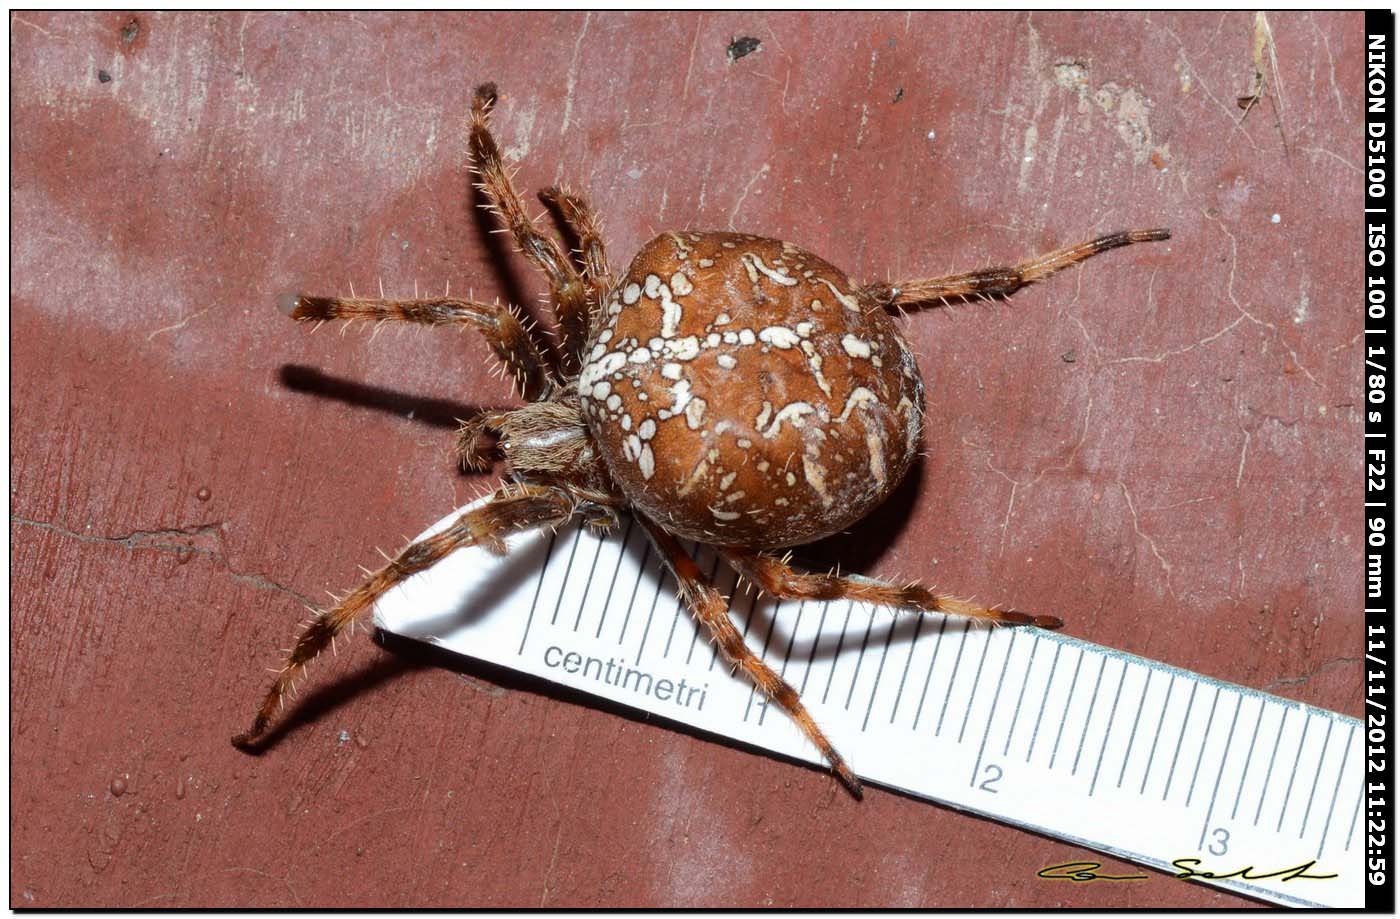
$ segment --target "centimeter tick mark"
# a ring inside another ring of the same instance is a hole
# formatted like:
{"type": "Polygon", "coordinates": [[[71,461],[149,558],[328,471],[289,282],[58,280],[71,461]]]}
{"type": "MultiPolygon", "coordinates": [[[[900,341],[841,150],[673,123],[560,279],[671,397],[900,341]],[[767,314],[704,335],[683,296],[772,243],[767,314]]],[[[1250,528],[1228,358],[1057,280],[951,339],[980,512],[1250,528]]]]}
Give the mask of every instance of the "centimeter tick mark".
{"type": "Polygon", "coordinates": [[[979,629],[984,638],[983,647],[973,679],[964,718],[960,727],[958,735],[958,743],[962,743],[969,719],[974,706],[976,694],[981,682],[981,675],[987,653],[991,643],[991,629],[979,629]]]}
{"type": "Polygon", "coordinates": [[[583,534],[583,527],[577,527],[575,531],[574,538],[571,544],[563,576],[558,594],[550,620],[550,625],[554,626],[557,622],[557,618],[561,608],[564,597],[569,593],[568,586],[569,579],[579,543],[583,534]]]}
{"type": "Polygon", "coordinates": [[[963,628],[947,688],[944,694],[943,701],[934,736],[939,736],[949,702],[952,696],[957,673],[960,665],[960,661],[964,650],[968,633],[971,627],[971,623],[969,619],[963,623],[963,628]]]}
{"type": "Polygon", "coordinates": [[[1348,760],[1356,725],[1352,724],[1349,729],[1346,741],[1344,742],[1342,763],[1339,769],[1338,780],[1334,788],[1319,843],[1318,857],[1321,858],[1332,819],[1333,814],[1341,786],[1346,777],[1346,765],[1348,760]]]}
{"type": "Polygon", "coordinates": [[[866,712],[861,727],[863,733],[868,726],[870,716],[877,693],[890,645],[896,629],[897,620],[891,620],[886,636],[884,647],[882,651],[866,712]]]}
{"type": "Polygon", "coordinates": [[[1218,704],[1221,688],[1217,685],[1213,696],[1210,710],[1201,743],[1196,764],[1193,769],[1191,781],[1188,787],[1188,792],[1184,806],[1189,808],[1196,784],[1204,754],[1209,738],[1209,733],[1218,704]]]}
{"type": "Polygon", "coordinates": [[[1190,715],[1199,683],[1192,681],[1191,691],[1183,713],[1183,721],[1176,745],[1172,756],[1171,763],[1164,787],[1162,799],[1165,803],[1169,794],[1170,787],[1174,777],[1174,772],[1179,756],[1185,733],[1190,720],[1190,715]]]}
{"type": "Polygon", "coordinates": [[[1012,740],[1031,672],[1035,659],[1036,650],[1040,641],[1040,636],[1038,630],[1027,658],[1026,668],[1008,729],[1002,755],[1007,757],[1012,740]]]}
{"type": "MultiPolygon", "coordinates": [[[[787,645],[779,672],[780,678],[786,678],[786,670],[789,664],[796,637],[800,628],[802,616],[806,601],[800,601],[794,623],[790,631],[787,645]]],[[[765,704],[759,718],[759,725],[763,724],[769,707],[765,704]]],[[[774,608],[775,620],[777,608],[774,608]]]]}
{"type": "Polygon", "coordinates": [[[1260,705],[1241,776],[1240,783],[1237,793],[1235,802],[1231,812],[1231,820],[1236,819],[1238,808],[1243,792],[1261,724],[1266,704],[1261,698],[1260,705]]]}
{"type": "MultiPolygon", "coordinates": [[[[1071,776],[1076,775],[1088,731],[1091,724],[1100,685],[1107,661],[1107,655],[1100,655],[1100,669],[1096,677],[1086,713],[1084,725],[1072,765],[1071,776]]],[[[1107,739],[1107,730],[1111,729],[1112,722],[1110,717],[1105,736],[1105,744],[1107,739]]]]}
{"type": "Polygon", "coordinates": [[[576,615],[573,631],[578,632],[587,600],[591,593],[589,589],[594,582],[594,578],[601,553],[605,540],[595,537],[593,541],[595,545],[593,560],[585,584],[585,589],[580,591],[581,596],[576,615]]]}
{"type": "Polygon", "coordinates": [[[874,621],[873,616],[867,622],[863,635],[854,671],[851,680],[846,701],[844,707],[848,712],[858,680],[863,660],[868,644],[874,621]]]}
{"type": "Polygon", "coordinates": [[[1231,747],[1234,731],[1243,702],[1243,695],[1236,695],[1236,705],[1223,751],[1221,755],[1220,765],[1203,822],[1200,840],[1197,848],[1203,847],[1210,820],[1215,804],[1221,780],[1231,747]]]}
{"type": "Polygon", "coordinates": [[[821,603],[821,613],[816,631],[813,638],[802,680],[799,690],[799,694],[804,693],[814,665],[817,651],[822,642],[824,626],[827,613],[830,608],[830,603],[821,603]]]}
{"type": "Polygon", "coordinates": [[[1305,720],[1293,768],[1290,772],[1287,788],[1283,797],[1278,823],[1275,832],[1281,832],[1288,803],[1291,797],[1291,792],[1296,776],[1312,715],[1311,711],[1307,711],[1305,720]]]}
{"type": "Polygon", "coordinates": [[[845,618],[842,628],[839,633],[836,649],[832,657],[831,667],[829,671],[826,686],[823,691],[822,702],[826,703],[840,659],[841,650],[850,620],[851,612],[854,606],[854,600],[848,602],[845,614],[845,618]]]}
{"type": "Polygon", "coordinates": [[[1264,781],[1261,787],[1260,798],[1252,825],[1257,827],[1261,814],[1273,768],[1286,721],[1290,709],[1284,708],[1273,748],[1270,757],[1264,781]]]}
{"type": "Polygon", "coordinates": [[[969,785],[969,787],[975,786],[976,778],[982,762],[982,758],[995,716],[1004,679],[1007,671],[1018,630],[1012,629],[1007,644],[1007,650],[998,677],[991,706],[987,717],[969,785]]]}
{"type": "Polygon", "coordinates": [[[1307,822],[1310,814],[1318,783],[1327,752],[1331,734],[1335,723],[1330,716],[1327,720],[1327,727],[1317,765],[1314,771],[1314,777],[1300,826],[1299,839],[1303,840],[1306,830],[1307,822]]]}
{"type": "Polygon", "coordinates": [[[1056,641],[1054,654],[1052,658],[1051,665],[1046,681],[1042,697],[1026,755],[1026,763],[1030,762],[1042,719],[1049,701],[1049,693],[1060,653],[1064,645],[1056,641]]]}
{"type": "Polygon", "coordinates": [[[915,621],[915,629],[909,645],[909,652],[894,699],[890,715],[889,724],[893,725],[896,719],[911,663],[915,655],[922,626],[927,616],[919,615],[915,621]]]}
{"type": "Polygon", "coordinates": [[[1124,780],[1127,765],[1129,760],[1140,718],[1153,675],[1154,670],[1149,667],[1142,692],[1133,722],[1116,785],[1117,788],[1121,788],[1124,780]]]}
{"type": "Polygon", "coordinates": [[[1166,712],[1169,706],[1176,676],[1175,672],[1172,672],[1163,702],[1153,739],[1146,762],[1142,782],[1139,793],[1141,795],[1145,794],[1145,790],[1155,756],[1155,751],[1157,747],[1166,712]]]}
{"type": "Polygon", "coordinates": [[[1078,677],[1086,650],[1080,647],[1080,653],[1076,663],[1066,698],[1065,704],[1050,757],[1048,768],[1053,769],[1065,725],[1072,701],[1078,677]]]}
{"type": "Polygon", "coordinates": [[[522,655],[526,644],[545,575],[548,570],[549,560],[554,548],[557,538],[557,533],[552,533],[550,537],[544,560],[541,566],[525,627],[517,654],[522,655]]]}
{"type": "Polygon", "coordinates": [[[911,729],[917,731],[918,725],[924,704],[927,699],[933,673],[937,658],[948,621],[948,616],[943,616],[937,636],[933,640],[933,653],[931,657],[923,691],[920,695],[915,717],[911,729]]]}
{"type": "Polygon", "coordinates": [[[1124,659],[1123,665],[1110,710],[1101,749],[1097,759],[1088,794],[1092,797],[1095,789],[1109,738],[1115,722],[1116,711],[1129,663],[1124,659]]]}
{"type": "MultiPolygon", "coordinates": [[[[629,515],[628,521],[614,573],[608,583],[608,587],[594,639],[600,639],[603,628],[608,612],[612,595],[620,574],[622,563],[627,554],[627,548],[636,521],[629,515]]],[[[644,567],[650,552],[649,540],[643,552],[642,564],[644,567]]]]}

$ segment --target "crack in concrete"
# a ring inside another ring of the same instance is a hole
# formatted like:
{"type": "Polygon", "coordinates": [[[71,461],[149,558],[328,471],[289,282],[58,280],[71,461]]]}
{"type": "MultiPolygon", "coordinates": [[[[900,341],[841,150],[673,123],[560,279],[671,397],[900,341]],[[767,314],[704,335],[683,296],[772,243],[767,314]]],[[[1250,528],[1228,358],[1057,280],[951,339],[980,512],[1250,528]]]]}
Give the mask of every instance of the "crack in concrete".
{"type": "Polygon", "coordinates": [[[186,554],[208,557],[223,565],[233,580],[259,589],[280,592],[292,597],[305,606],[314,608],[316,604],[303,594],[260,573],[240,571],[234,568],[222,552],[190,543],[164,542],[158,540],[179,537],[218,536],[222,534],[223,522],[195,524],[189,526],[134,530],[124,535],[103,535],[78,532],[48,521],[38,520],[11,514],[10,523],[49,531],[84,543],[115,546],[131,551],[148,550],[179,555],[186,554]]]}
{"type": "Polygon", "coordinates": [[[1295,677],[1281,677],[1270,682],[1263,687],[1263,691],[1270,692],[1282,687],[1290,687],[1302,685],[1322,674],[1338,667],[1362,662],[1363,657],[1347,656],[1341,656],[1325,661],[1313,670],[1295,677]]]}

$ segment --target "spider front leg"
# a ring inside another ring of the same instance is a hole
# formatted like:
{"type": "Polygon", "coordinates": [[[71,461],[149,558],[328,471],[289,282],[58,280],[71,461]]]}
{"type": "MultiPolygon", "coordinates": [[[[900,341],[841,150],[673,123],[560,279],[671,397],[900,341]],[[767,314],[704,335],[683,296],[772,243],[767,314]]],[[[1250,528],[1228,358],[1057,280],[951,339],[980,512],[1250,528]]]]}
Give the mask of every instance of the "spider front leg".
{"type": "Polygon", "coordinates": [[[724,598],[708,581],[696,563],[673,536],[653,522],[638,514],[638,519],[643,525],[662,559],[674,576],[691,612],[716,642],[727,660],[744,670],[763,693],[784,709],[824,756],[839,779],[858,800],[862,795],[862,784],[815,722],[802,703],[797,691],[747,647],[742,636],[728,616],[728,605],[724,598]]]}
{"type": "Polygon", "coordinates": [[[540,199],[548,206],[555,208],[578,238],[584,268],[583,275],[590,287],[591,306],[598,306],[613,284],[600,223],[590,204],[581,195],[556,187],[550,187],[539,192],[540,199]]]}
{"type": "Polygon", "coordinates": [[[588,301],[589,287],[556,242],[536,229],[508,175],[499,149],[488,125],[489,114],[497,99],[496,86],[489,83],[478,87],[474,94],[469,130],[469,138],[473,165],[481,180],[480,186],[512,235],[520,251],[541,269],[550,285],[560,337],[561,370],[565,377],[575,374],[581,363],[581,351],[587,335],[590,306],[588,301]]]}
{"type": "Polygon", "coordinates": [[[262,736],[299,674],[342,633],[372,608],[373,604],[390,589],[415,574],[429,568],[459,548],[477,544],[502,545],[503,537],[519,531],[566,522],[577,505],[572,495],[559,489],[526,485],[515,485],[502,488],[484,505],[462,513],[445,531],[412,543],[329,610],[322,611],[305,627],[269,690],[248,731],[233,738],[234,746],[249,747],[262,736]]]}
{"type": "Polygon", "coordinates": [[[947,304],[947,300],[964,300],[974,297],[993,298],[1009,296],[1023,287],[1102,252],[1136,243],[1167,240],[1171,233],[1165,229],[1150,229],[1109,234],[1081,244],[1056,250],[1009,267],[992,268],[929,279],[904,281],[899,283],[868,285],[861,293],[887,309],[903,310],[947,304]]]}
{"type": "Polygon", "coordinates": [[[309,322],[337,320],[402,321],[430,325],[456,324],[473,326],[482,333],[527,401],[535,401],[555,383],[552,372],[526,328],[512,309],[504,306],[453,298],[403,300],[324,297],[287,293],[278,299],[278,308],[295,320],[309,322]]]}
{"type": "Polygon", "coordinates": [[[1055,616],[1032,615],[1012,610],[995,609],[937,594],[916,582],[903,586],[872,579],[843,577],[838,575],[799,572],[782,560],[748,549],[727,547],[721,549],[722,555],[743,575],[758,584],[761,589],[779,598],[824,600],[851,599],[876,606],[911,609],[924,612],[936,612],[993,622],[1000,625],[1033,625],[1048,629],[1059,629],[1064,623],[1055,616]]]}

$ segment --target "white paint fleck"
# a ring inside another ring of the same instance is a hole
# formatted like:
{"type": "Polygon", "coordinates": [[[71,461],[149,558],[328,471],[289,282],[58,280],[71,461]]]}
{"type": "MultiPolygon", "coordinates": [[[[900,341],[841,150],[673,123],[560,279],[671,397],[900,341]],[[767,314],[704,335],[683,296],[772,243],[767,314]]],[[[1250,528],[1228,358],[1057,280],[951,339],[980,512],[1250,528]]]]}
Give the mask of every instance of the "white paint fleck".
{"type": "Polygon", "coordinates": [[[871,354],[871,348],[869,343],[859,338],[852,334],[848,333],[842,338],[841,342],[844,349],[850,357],[869,358],[871,354]]]}
{"type": "Polygon", "coordinates": [[[826,285],[837,299],[844,307],[853,311],[860,312],[859,304],[855,297],[843,293],[834,286],[830,281],[825,278],[818,278],[819,281],[826,285]]]}
{"type": "MultiPolygon", "coordinates": [[[[841,414],[838,418],[838,422],[845,423],[853,411],[862,404],[879,405],[879,397],[869,389],[862,386],[857,386],[851,392],[841,414]]],[[[906,396],[901,405],[908,401],[906,396]]]]}
{"type": "Polygon", "coordinates": [[[728,354],[720,354],[716,359],[718,365],[723,368],[729,370],[734,369],[737,365],[735,358],[728,354]]]}
{"type": "Polygon", "coordinates": [[[675,296],[685,296],[692,292],[693,286],[687,276],[683,273],[678,271],[671,276],[670,283],[670,288],[675,296]]]}
{"type": "Polygon", "coordinates": [[[779,349],[789,349],[795,346],[800,340],[799,336],[791,329],[785,326],[771,326],[761,330],[758,335],[759,339],[779,349]]]}
{"type": "Polygon", "coordinates": [[[685,409],[685,413],[688,427],[693,430],[698,430],[701,424],[707,405],[706,401],[701,398],[695,398],[689,401],[685,409]]]}
{"type": "Polygon", "coordinates": [[[644,479],[650,479],[654,473],[654,455],[651,446],[648,444],[642,447],[638,460],[638,464],[644,479]]]}
{"type": "Polygon", "coordinates": [[[753,267],[773,281],[783,286],[795,286],[799,281],[782,272],[769,267],[756,255],[748,252],[743,258],[748,260],[747,264],[751,263],[753,267]]]}
{"type": "Polygon", "coordinates": [[[638,364],[649,363],[652,359],[652,355],[649,349],[643,347],[633,351],[628,358],[631,363],[638,364]]]}
{"type": "Polygon", "coordinates": [[[741,344],[748,345],[752,345],[756,343],[756,337],[752,330],[747,328],[739,331],[738,339],[741,344]]]}
{"type": "Polygon", "coordinates": [[[635,283],[629,283],[624,289],[622,294],[623,302],[629,305],[635,304],[639,300],[641,293],[641,289],[639,285],[635,283]]]}
{"type": "Polygon", "coordinates": [[[656,431],[656,423],[652,418],[648,417],[639,424],[637,431],[637,435],[642,441],[650,440],[654,435],[656,431]]]}
{"type": "Polygon", "coordinates": [[[661,372],[662,376],[672,380],[679,380],[682,375],[682,369],[679,363],[669,362],[663,365],[661,372]]]}
{"type": "MultiPolygon", "coordinates": [[[[781,425],[786,422],[795,427],[801,427],[803,423],[803,417],[815,412],[815,408],[810,404],[804,401],[795,401],[786,405],[777,412],[768,428],[762,432],[765,439],[771,439],[776,436],[781,425]]],[[[765,402],[765,407],[769,404],[765,402]]]]}

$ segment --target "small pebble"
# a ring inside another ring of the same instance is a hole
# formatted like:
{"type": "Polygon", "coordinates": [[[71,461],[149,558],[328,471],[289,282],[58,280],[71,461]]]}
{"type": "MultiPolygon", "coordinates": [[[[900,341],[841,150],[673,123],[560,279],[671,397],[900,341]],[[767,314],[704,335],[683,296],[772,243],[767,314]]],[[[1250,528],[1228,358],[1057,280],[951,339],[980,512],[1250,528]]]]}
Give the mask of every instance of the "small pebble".
{"type": "Polygon", "coordinates": [[[115,797],[120,797],[126,793],[127,789],[127,782],[121,777],[114,778],[109,787],[111,794],[115,797]]]}
{"type": "Polygon", "coordinates": [[[202,502],[207,502],[211,497],[211,490],[207,487],[200,487],[195,495],[196,499],[202,502]]]}
{"type": "Polygon", "coordinates": [[[1271,216],[1271,224],[1279,224],[1281,221],[1281,216],[1276,213],[1271,216]]]}
{"type": "Polygon", "coordinates": [[[111,75],[105,70],[98,70],[98,78],[101,83],[109,83],[112,79],[111,75]]]}
{"type": "Polygon", "coordinates": [[[342,730],[339,734],[338,740],[341,744],[348,743],[351,739],[351,733],[347,730],[342,730]]]}

